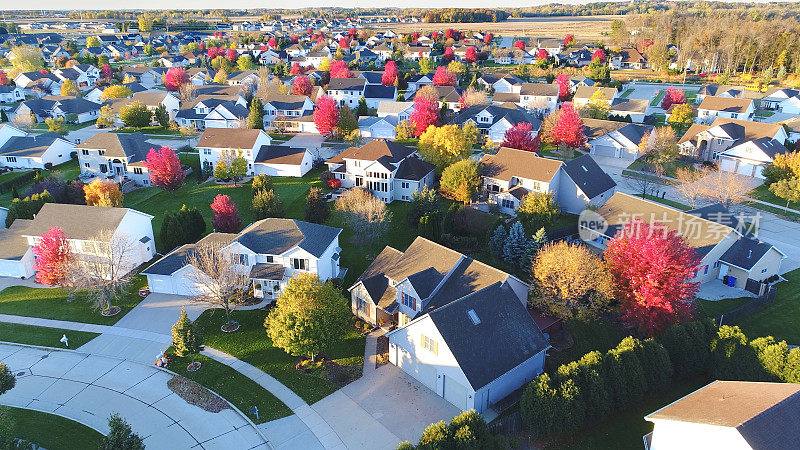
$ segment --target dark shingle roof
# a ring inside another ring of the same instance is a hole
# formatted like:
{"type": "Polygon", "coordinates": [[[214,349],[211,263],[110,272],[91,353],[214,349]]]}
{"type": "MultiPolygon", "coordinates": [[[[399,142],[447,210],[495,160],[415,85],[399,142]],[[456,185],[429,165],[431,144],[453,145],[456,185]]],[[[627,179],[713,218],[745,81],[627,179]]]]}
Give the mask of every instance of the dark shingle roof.
{"type": "Polygon", "coordinates": [[[332,78],[328,85],[328,90],[363,90],[366,82],[366,80],[362,78],[332,78]]]}
{"type": "Polygon", "coordinates": [[[219,243],[226,244],[235,238],[236,235],[231,233],[218,233],[214,232],[204,237],[195,244],[186,244],[176,248],[141,272],[142,274],[161,275],[171,275],[178,270],[186,266],[191,255],[195,253],[197,246],[203,244],[219,243]]]}
{"type": "Polygon", "coordinates": [[[250,275],[251,278],[270,280],[282,280],[286,274],[287,268],[279,264],[271,264],[265,263],[263,264],[256,264],[251,268],[250,275]]]}
{"type": "Polygon", "coordinates": [[[426,162],[417,157],[408,157],[403,160],[398,167],[395,178],[401,179],[418,181],[433,171],[435,167],[433,164],[426,162]]]}
{"type": "Polygon", "coordinates": [[[414,150],[399,143],[382,139],[374,139],[360,147],[351,147],[326,162],[329,163],[343,163],[345,159],[356,159],[361,160],[376,161],[380,160],[389,163],[396,163],[414,153],[414,150]]]}
{"type": "Polygon", "coordinates": [[[477,390],[548,348],[549,343],[517,297],[509,286],[498,282],[433,311],[429,315],[473,389],[477,390]],[[475,324],[468,314],[471,310],[479,318],[479,323],[475,324]]]}
{"type": "Polygon", "coordinates": [[[292,147],[284,145],[264,145],[259,150],[253,162],[262,163],[297,165],[301,164],[305,154],[306,150],[305,148],[292,147]]]}
{"type": "Polygon", "coordinates": [[[143,161],[150,149],[155,146],[146,141],[146,137],[142,133],[138,132],[127,134],[104,132],[100,132],[89,138],[80,144],[76,146],[76,150],[86,149],[95,150],[104,150],[107,157],[124,157],[128,158],[128,163],[143,161]]]}
{"type": "Polygon", "coordinates": [[[747,238],[740,238],[718,259],[722,262],[726,262],[746,270],[750,270],[773,246],[767,243],[753,239],[747,238]]]}
{"type": "Polygon", "coordinates": [[[256,222],[245,228],[234,240],[256,253],[277,255],[297,246],[317,257],[321,256],[335,238],[341,233],[342,229],[290,219],[268,218],[256,222]]]}
{"type": "Polygon", "coordinates": [[[19,136],[12,136],[0,149],[0,154],[6,156],[29,157],[39,157],[57,140],[66,140],[61,136],[53,131],[39,135],[19,136]]]}
{"type": "Polygon", "coordinates": [[[601,169],[591,156],[586,154],[567,162],[563,165],[564,170],[570,177],[586,195],[590,199],[616,186],[616,184],[610,176],[601,169]]]}

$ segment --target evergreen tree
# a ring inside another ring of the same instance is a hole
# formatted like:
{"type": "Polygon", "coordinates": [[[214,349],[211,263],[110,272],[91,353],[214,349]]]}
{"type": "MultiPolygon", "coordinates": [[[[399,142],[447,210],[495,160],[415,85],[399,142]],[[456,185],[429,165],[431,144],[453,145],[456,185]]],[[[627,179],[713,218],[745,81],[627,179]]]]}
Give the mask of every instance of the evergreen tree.
{"type": "Polygon", "coordinates": [[[109,419],[109,433],[103,439],[98,450],[144,450],[145,448],[142,438],[132,431],[130,426],[120,415],[115,413],[109,419]]]}
{"type": "Polygon", "coordinates": [[[498,225],[491,235],[488,245],[490,253],[497,257],[502,256],[505,243],[507,236],[506,228],[502,225],[498,225]]]}
{"type": "Polygon", "coordinates": [[[328,219],[330,212],[327,201],[323,196],[320,188],[312,187],[309,192],[306,199],[306,203],[305,220],[309,222],[322,224],[328,219]]]}
{"type": "Polygon", "coordinates": [[[177,356],[181,357],[190,356],[191,362],[186,369],[192,371],[199,369],[199,364],[194,361],[194,354],[199,353],[201,347],[203,343],[202,331],[200,327],[189,319],[184,308],[182,308],[179,319],[172,327],[171,332],[173,339],[173,348],[177,356]]]}
{"type": "Polygon", "coordinates": [[[0,123],[3,123],[8,122],[8,118],[6,114],[5,109],[0,109],[0,123]]]}
{"type": "Polygon", "coordinates": [[[263,104],[260,98],[256,97],[251,100],[249,111],[250,111],[247,119],[247,128],[254,129],[263,129],[264,125],[264,113],[263,104]]]}
{"type": "Polygon", "coordinates": [[[438,211],[431,212],[428,212],[421,217],[419,223],[419,230],[420,236],[422,236],[433,241],[438,241],[441,236],[441,219],[438,211]]]}
{"type": "Polygon", "coordinates": [[[169,124],[169,114],[164,104],[159,104],[159,106],[155,109],[154,114],[155,119],[161,127],[167,127],[169,124]]]}
{"type": "Polygon", "coordinates": [[[267,191],[263,190],[259,191],[252,199],[252,205],[254,214],[257,219],[261,219],[273,217],[284,217],[285,211],[284,206],[277,194],[273,193],[275,191],[271,189],[267,191]]]}
{"type": "Polygon", "coordinates": [[[362,96],[359,101],[356,111],[356,116],[359,117],[368,115],[369,112],[365,97],[363,96],[362,96]]]}
{"type": "Polygon", "coordinates": [[[503,247],[503,259],[510,263],[519,264],[526,254],[528,245],[528,239],[525,235],[524,228],[520,222],[515,222],[511,227],[509,231],[503,247]]]}

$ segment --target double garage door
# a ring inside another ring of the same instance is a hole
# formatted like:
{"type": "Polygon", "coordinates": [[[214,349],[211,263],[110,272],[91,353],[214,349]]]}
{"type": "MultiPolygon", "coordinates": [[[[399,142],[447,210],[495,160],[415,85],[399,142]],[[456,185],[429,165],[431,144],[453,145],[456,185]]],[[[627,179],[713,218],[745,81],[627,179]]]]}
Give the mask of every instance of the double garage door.
{"type": "Polygon", "coordinates": [[[168,275],[154,275],[148,274],[147,276],[149,288],[151,292],[156,293],[172,294],[188,296],[193,295],[196,293],[195,283],[189,279],[184,275],[179,274],[170,276],[168,275]]]}
{"type": "Polygon", "coordinates": [[[763,167],[760,165],[751,164],[736,160],[737,159],[722,158],[720,161],[720,170],[735,173],[749,177],[764,178],[762,173],[763,167]]]}
{"type": "Polygon", "coordinates": [[[612,157],[617,157],[617,150],[615,147],[606,145],[598,145],[592,145],[592,153],[599,156],[612,157]]]}
{"type": "Polygon", "coordinates": [[[401,347],[397,345],[396,349],[397,353],[396,357],[397,365],[404,371],[416,379],[436,394],[462,410],[467,409],[467,389],[453,378],[448,377],[444,374],[439,375],[435,367],[417,362],[412,361],[409,354],[401,347]]]}

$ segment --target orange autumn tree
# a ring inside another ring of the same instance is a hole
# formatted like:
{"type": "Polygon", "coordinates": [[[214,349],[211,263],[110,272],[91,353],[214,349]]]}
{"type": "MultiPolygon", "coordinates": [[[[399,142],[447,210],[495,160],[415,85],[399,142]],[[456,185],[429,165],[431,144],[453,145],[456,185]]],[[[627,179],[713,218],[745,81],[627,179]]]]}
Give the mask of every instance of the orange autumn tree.
{"type": "Polygon", "coordinates": [[[86,204],[90,206],[113,207],[122,207],[123,195],[118,185],[112,181],[96,179],[84,187],[86,204]]]}

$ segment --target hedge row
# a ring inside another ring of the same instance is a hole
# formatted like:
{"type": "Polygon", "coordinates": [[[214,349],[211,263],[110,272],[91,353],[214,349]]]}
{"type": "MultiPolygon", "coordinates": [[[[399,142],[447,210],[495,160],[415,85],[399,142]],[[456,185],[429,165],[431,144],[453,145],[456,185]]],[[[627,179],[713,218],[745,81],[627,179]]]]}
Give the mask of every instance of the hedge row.
{"type": "Polygon", "coordinates": [[[54,199],[47,190],[39,194],[34,194],[28,197],[21,199],[17,198],[13,199],[8,211],[6,219],[6,227],[10,227],[16,218],[27,219],[33,219],[45,203],[53,203],[54,199]]]}
{"type": "Polygon", "coordinates": [[[38,170],[33,170],[31,171],[25,172],[18,176],[5,181],[0,183],[0,194],[2,194],[13,191],[14,189],[22,187],[26,185],[30,182],[35,179],[39,172],[38,170]]]}

